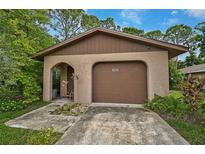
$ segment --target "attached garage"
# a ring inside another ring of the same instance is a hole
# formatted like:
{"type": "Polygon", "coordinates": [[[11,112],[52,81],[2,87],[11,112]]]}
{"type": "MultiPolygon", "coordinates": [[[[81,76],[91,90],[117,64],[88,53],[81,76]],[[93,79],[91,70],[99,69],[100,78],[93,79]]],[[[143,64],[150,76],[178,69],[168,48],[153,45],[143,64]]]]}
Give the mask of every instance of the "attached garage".
{"type": "Polygon", "coordinates": [[[129,62],[104,62],[95,64],[93,68],[93,102],[98,102],[111,103],[109,102],[118,103],[130,103],[128,104],[143,103],[146,99],[147,101],[147,71],[146,66],[143,62],[137,61],[133,61],[129,62]]]}
{"type": "Polygon", "coordinates": [[[61,68],[61,77],[60,90],[61,97],[66,97],[70,96],[74,97],[74,102],[89,104],[90,103],[125,103],[138,104],[153,98],[155,94],[162,96],[169,94],[169,79],[168,60],[189,50],[186,47],[152,39],[137,36],[117,31],[101,28],[94,28],[48,48],[34,56],[33,58],[43,62],[44,66],[43,83],[43,97],[44,101],[52,101],[52,83],[53,67],[60,64],[61,68]],[[68,67],[73,69],[71,73],[68,68],[68,67]]]}

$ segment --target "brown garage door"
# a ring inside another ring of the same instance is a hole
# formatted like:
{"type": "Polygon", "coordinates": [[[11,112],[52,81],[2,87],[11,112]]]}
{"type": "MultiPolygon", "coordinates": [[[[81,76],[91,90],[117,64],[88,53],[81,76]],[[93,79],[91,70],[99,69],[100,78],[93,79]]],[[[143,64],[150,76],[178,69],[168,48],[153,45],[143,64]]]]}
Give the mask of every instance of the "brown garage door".
{"type": "Polygon", "coordinates": [[[143,103],[147,98],[147,74],[146,65],[142,62],[104,62],[102,63],[97,63],[93,68],[93,102],[98,102],[119,103],[143,103]]]}

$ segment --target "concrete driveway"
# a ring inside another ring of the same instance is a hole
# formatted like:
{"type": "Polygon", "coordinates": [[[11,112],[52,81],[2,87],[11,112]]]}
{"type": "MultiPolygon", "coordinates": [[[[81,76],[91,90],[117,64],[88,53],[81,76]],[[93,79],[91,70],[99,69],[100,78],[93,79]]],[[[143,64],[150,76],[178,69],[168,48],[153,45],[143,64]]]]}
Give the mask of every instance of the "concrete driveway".
{"type": "Polygon", "coordinates": [[[186,141],[172,128],[162,119],[156,114],[152,112],[142,108],[128,107],[107,107],[91,106],[86,113],[82,115],[81,119],[68,129],[62,137],[56,144],[115,144],[113,145],[120,144],[155,144],[153,145],[160,144],[188,144],[188,142],[186,141]]]}

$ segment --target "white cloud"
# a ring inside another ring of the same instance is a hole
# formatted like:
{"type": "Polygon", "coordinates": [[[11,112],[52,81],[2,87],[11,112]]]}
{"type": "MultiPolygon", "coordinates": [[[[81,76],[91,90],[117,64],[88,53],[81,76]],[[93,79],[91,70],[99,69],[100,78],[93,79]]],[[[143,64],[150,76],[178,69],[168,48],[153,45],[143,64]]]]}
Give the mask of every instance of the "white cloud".
{"type": "Polygon", "coordinates": [[[128,27],[129,25],[129,23],[125,21],[122,22],[122,27],[128,27]]]}
{"type": "Polygon", "coordinates": [[[178,12],[177,10],[173,10],[171,13],[171,15],[175,15],[179,13],[178,12]]]}
{"type": "Polygon", "coordinates": [[[141,25],[142,23],[142,18],[140,17],[140,13],[145,12],[142,10],[128,10],[126,9],[121,11],[121,16],[125,19],[127,19],[136,24],[141,25]]]}
{"type": "Polygon", "coordinates": [[[185,10],[185,13],[192,17],[198,18],[205,19],[205,9],[188,9],[190,10],[185,10]]]}
{"type": "Polygon", "coordinates": [[[170,19],[165,19],[164,23],[163,21],[162,24],[163,25],[170,26],[178,23],[180,21],[176,18],[168,18],[170,19]]]}

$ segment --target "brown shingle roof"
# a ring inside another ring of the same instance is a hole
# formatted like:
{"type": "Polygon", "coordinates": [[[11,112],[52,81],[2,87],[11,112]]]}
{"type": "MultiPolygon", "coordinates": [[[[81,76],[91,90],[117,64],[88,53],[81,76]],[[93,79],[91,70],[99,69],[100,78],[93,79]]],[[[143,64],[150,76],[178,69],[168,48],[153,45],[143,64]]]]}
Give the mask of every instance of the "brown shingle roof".
{"type": "Polygon", "coordinates": [[[102,28],[97,27],[85,32],[78,35],[62,42],[54,45],[45,49],[34,56],[33,57],[34,59],[43,60],[43,57],[48,55],[58,48],[63,47],[70,44],[71,43],[80,40],[89,36],[96,33],[103,33],[121,37],[128,38],[134,40],[152,45],[158,47],[162,48],[172,53],[170,57],[168,58],[171,58],[188,51],[188,48],[184,46],[178,45],[173,44],[165,42],[152,39],[149,39],[144,37],[140,37],[135,35],[129,34],[126,33],[113,30],[102,28]]]}
{"type": "Polygon", "coordinates": [[[192,73],[205,72],[205,64],[201,64],[199,65],[195,65],[181,69],[181,71],[185,74],[192,73]]]}

